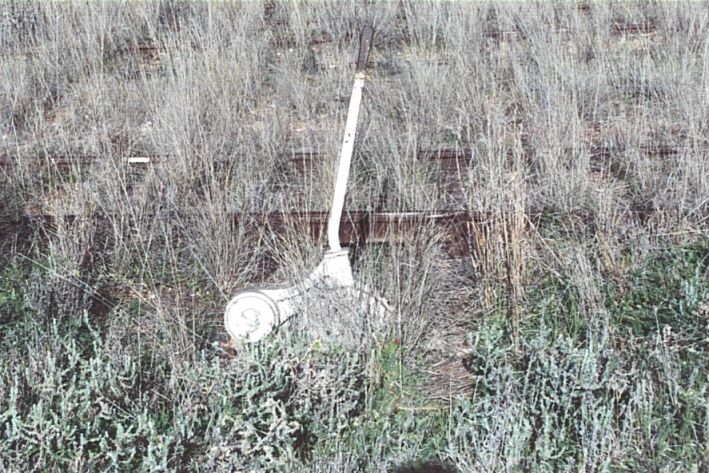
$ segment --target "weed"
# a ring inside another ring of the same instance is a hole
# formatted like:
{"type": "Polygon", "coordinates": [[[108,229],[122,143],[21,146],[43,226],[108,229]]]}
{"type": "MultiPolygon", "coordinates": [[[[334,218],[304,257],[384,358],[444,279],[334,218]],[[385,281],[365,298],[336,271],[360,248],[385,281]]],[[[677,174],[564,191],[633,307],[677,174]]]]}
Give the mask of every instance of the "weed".
{"type": "Polygon", "coordinates": [[[0,404],[0,469],[12,471],[388,471],[441,463],[463,471],[703,471],[707,469],[707,207],[707,10],[699,2],[587,3],[361,2],[150,2],[7,2],[0,6],[0,404]],[[351,310],[351,301],[328,298],[322,305],[306,302],[302,316],[257,347],[237,346],[227,354],[219,348],[223,306],[233,292],[250,284],[296,278],[319,258],[321,244],[293,228],[283,231],[245,217],[251,212],[326,211],[344,119],[358,32],[364,24],[375,24],[376,34],[360,125],[361,137],[346,206],[350,210],[469,212],[476,216],[471,256],[446,260],[440,228],[418,228],[395,245],[357,248],[356,277],[386,296],[396,310],[380,316],[351,310]],[[470,150],[471,161],[458,170],[454,185],[443,185],[439,168],[416,157],[445,145],[470,150]],[[285,176],[295,151],[325,157],[285,176]],[[161,162],[129,168],[123,158],[149,155],[161,162]]]}

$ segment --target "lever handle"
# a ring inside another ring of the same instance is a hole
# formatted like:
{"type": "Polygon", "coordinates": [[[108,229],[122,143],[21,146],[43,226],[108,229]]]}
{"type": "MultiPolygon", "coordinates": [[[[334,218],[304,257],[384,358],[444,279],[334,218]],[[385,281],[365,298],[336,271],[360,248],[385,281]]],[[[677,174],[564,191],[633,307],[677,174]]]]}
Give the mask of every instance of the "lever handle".
{"type": "Polygon", "coordinates": [[[365,26],[362,31],[360,37],[360,46],[358,54],[352,94],[350,99],[346,124],[338,164],[332,203],[328,225],[328,233],[329,251],[334,252],[340,251],[339,231],[346,193],[346,189],[352,157],[357,124],[365,77],[365,70],[373,35],[373,30],[372,26],[365,26]]]}
{"type": "Polygon", "coordinates": [[[365,26],[361,32],[360,37],[360,45],[357,59],[356,68],[356,72],[364,72],[367,62],[371,46],[374,31],[371,26],[365,26]]]}

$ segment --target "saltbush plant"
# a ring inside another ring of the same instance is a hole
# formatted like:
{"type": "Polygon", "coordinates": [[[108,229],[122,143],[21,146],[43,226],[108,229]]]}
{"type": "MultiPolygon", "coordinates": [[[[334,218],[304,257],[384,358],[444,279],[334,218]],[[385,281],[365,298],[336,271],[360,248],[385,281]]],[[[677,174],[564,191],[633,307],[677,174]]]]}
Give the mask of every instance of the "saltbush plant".
{"type": "Polygon", "coordinates": [[[462,471],[707,471],[709,428],[707,234],[708,11],[701,2],[276,2],[202,2],[153,0],[137,2],[3,2],[0,8],[0,469],[4,471],[274,471],[391,472],[438,464],[462,471]],[[380,212],[471,212],[469,256],[449,259],[440,226],[421,227],[391,246],[372,243],[352,250],[356,279],[387,298],[395,310],[374,317],[331,297],[305,303],[302,315],[257,346],[224,346],[222,309],[237,289],[299,278],[321,259],[323,240],[261,222],[258,212],[298,213],[327,210],[352,78],[352,57],[363,25],[374,24],[375,34],[346,209],[380,212]],[[466,151],[455,170],[443,176],[440,163],[421,157],[443,147],[466,151]],[[128,165],[125,158],[149,156],[150,165],[128,165]],[[291,157],[319,155],[301,163],[291,157]]]}

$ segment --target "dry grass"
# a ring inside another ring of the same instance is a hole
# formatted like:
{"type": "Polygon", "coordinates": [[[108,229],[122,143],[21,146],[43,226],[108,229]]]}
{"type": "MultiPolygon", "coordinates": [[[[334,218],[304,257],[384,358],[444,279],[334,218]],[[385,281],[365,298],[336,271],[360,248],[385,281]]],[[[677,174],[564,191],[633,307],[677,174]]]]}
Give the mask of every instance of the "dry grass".
{"type": "MultiPolygon", "coordinates": [[[[64,351],[51,328],[87,317],[107,350],[95,356],[113,366],[122,357],[137,362],[134,389],[185,395],[173,404],[201,409],[195,381],[219,389],[219,357],[211,344],[222,336],[221,310],[233,291],[248,285],[296,278],[317,262],[324,243],[230,217],[234,212],[327,210],[343,127],[358,33],[364,24],[374,24],[376,33],[346,208],[354,210],[468,210],[488,216],[475,227],[472,256],[455,261],[444,259],[439,233],[425,227],[407,245],[366,247],[353,250],[357,278],[387,297],[397,310],[378,320],[369,314],[332,317],[333,308],[321,307],[278,335],[273,354],[264,347],[236,354],[246,371],[245,356],[272,367],[277,352],[293,362],[276,363],[299,406],[291,411],[285,394],[264,393],[285,404],[292,423],[307,418],[308,402],[326,402],[283,373],[298,373],[298,352],[312,362],[305,369],[337,377],[332,358],[287,349],[314,338],[353,348],[361,357],[345,367],[356,382],[328,401],[334,413],[342,402],[350,419],[366,411],[390,382],[395,403],[423,386],[429,398],[449,398],[452,413],[445,448],[403,434],[417,414],[394,414],[391,426],[369,417],[360,423],[373,431],[403,426],[393,441],[367,450],[361,464],[341,452],[382,440],[337,424],[340,437],[314,440],[297,427],[257,438],[287,448],[275,453],[264,443],[246,448],[235,432],[209,437],[219,452],[202,445],[167,451],[165,468],[255,468],[248,458],[272,458],[263,468],[283,463],[356,471],[364,464],[375,471],[436,454],[468,471],[516,471],[542,459],[558,471],[573,464],[551,462],[568,445],[583,446],[579,464],[593,471],[638,464],[622,463],[643,432],[631,421],[618,428],[583,418],[577,429],[604,440],[574,439],[569,424],[558,428],[571,438],[552,438],[552,424],[523,425],[525,408],[486,390],[487,404],[477,404],[479,376],[496,376],[499,389],[529,388],[520,399],[546,399],[551,394],[528,377],[522,383],[504,370],[537,364],[547,355],[570,374],[584,371],[586,365],[567,364],[546,352],[554,346],[572,359],[602,357],[598,347],[583,345],[598,335],[601,347],[625,355],[622,324],[607,314],[616,300],[634,291],[635,277],[659,249],[706,243],[709,206],[709,10],[706,2],[592,3],[588,10],[573,3],[441,2],[200,2],[8,2],[0,7],[0,156],[15,162],[0,171],[0,265],[7,273],[29,267],[27,281],[0,289],[2,323],[12,327],[26,310],[30,329],[18,332],[11,358],[25,366],[32,354],[64,351]],[[470,148],[474,156],[453,187],[440,185],[434,166],[417,158],[417,151],[441,147],[470,148]],[[304,174],[297,174],[282,158],[300,149],[327,154],[304,174]],[[487,348],[490,371],[478,376],[470,366],[487,336],[502,352],[487,348]],[[122,158],[147,154],[170,156],[163,164],[139,169],[122,164],[122,158]],[[10,222],[28,214],[73,215],[53,226],[41,220],[20,229],[10,222]],[[95,163],[62,168],[51,165],[51,156],[99,156],[95,163]],[[496,431],[482,427],[487,414],[507,410],[496,431]],[[396,362],[381,360],[395,339],[396,362]],[[491,444],[510,454],[504,462],[488,449],[491,444]],[[21,305],[4,305],[10,294],[23,294],[21,305]],[[452,392],[463,393],[470,404],[453,404],[452,392]],[[319,324],[318,334],[308,333],[309,321],[319,324]],[[477,457],[465,451],[486,446],[477,457]],[[546,443],[530,432],[543,430],[546,443]],[[411,392],[406,377],[417,380],[411,392]],[[568,337],[568,346],[553,337],[568,337]]],[[[650,378],[632,386],[632,400],[622,406],[651,416],[650,378]]],[[[652,335],[627,341],[659,354],[658,363],[678,363],[652,335]]],[[[709,448],[699,433],[685,452],[675,458],[700,458],[709,448]]],[[[0,463],[51,458],[43,453],[21,457],[0,452],[0,463]]],[[[658,471],[676,471],[677,464],[657,462],[658,471]]],[[[3,382],[11,384],[11,367],[3,365],[3,382]]],[[[318,410],[324,431],[334,422],[318,410]]],[[[253,390],[262,388],[225,369],[253,390]]],[[[74,469],[92,469],[79,456],[74,469]]],[[[592,406],[570,395],[591,416],[592,406]]],[[[37,468],[70,468],[58,461],[37,468]]],[[[706,401],[706,392],[698,392],[695,407],[706,401]]],[[[118,465],[103,458],[93,466],[118,465]]],[[[645,445],[638,459],[658,446],[645,445]]],[[[44,367],[26,375],[34,381],[44,367]]]]}

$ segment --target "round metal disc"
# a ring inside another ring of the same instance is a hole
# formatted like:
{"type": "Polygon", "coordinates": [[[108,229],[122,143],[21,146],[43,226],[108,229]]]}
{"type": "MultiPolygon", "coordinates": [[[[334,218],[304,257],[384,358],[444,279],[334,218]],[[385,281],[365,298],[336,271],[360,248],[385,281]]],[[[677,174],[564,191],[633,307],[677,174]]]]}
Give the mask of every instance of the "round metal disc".
{"type": "Polygon", "coordinates": [[[269,297],[258,291],[246,291],[235,296],[227,306],[225,314],[225,323],[227,331],[234,339],[252,342],[258,341],[272,331],[279,319],[278,309],[275,302],[269,297]]]}

